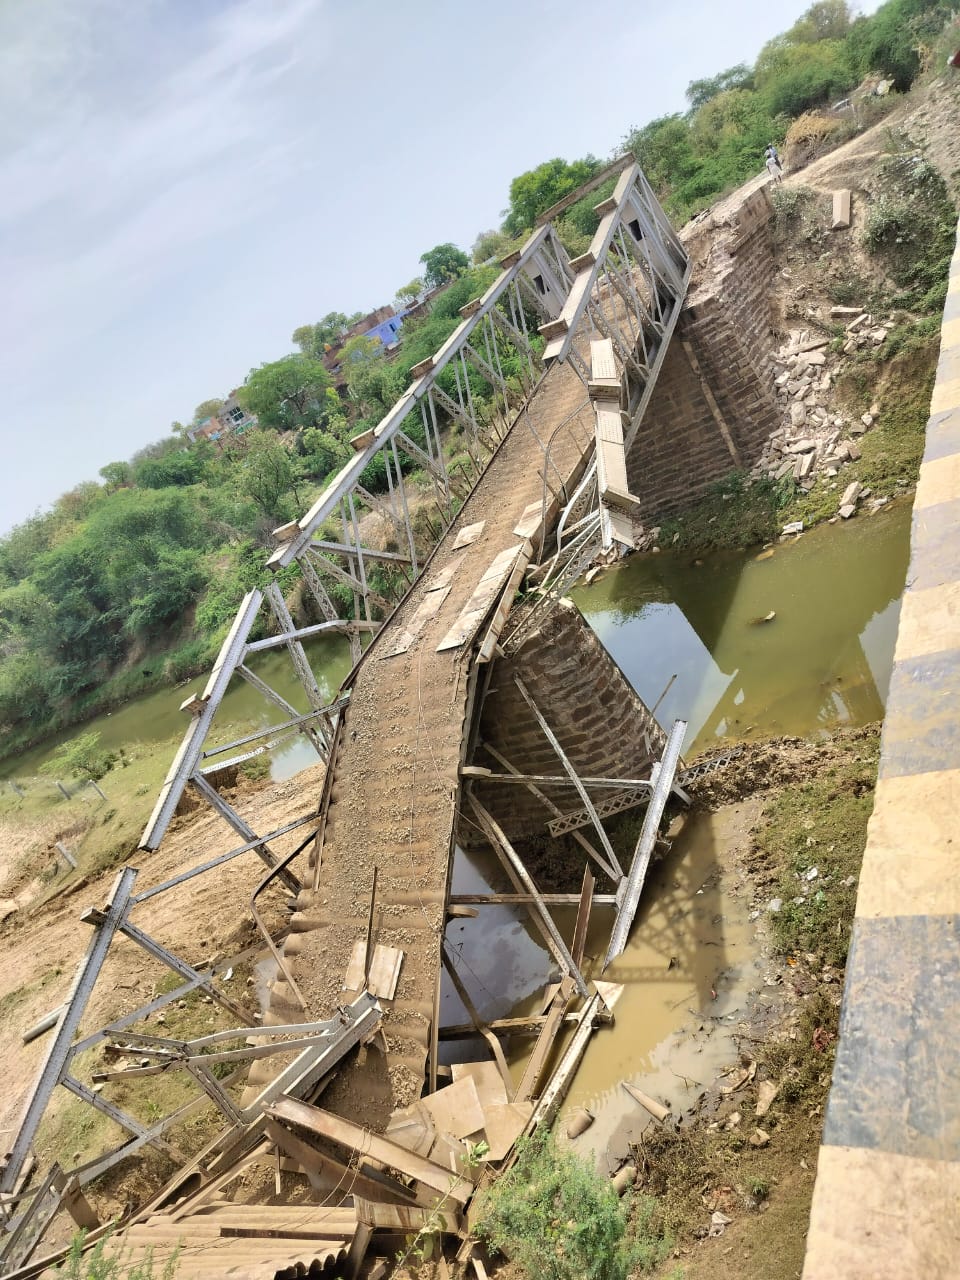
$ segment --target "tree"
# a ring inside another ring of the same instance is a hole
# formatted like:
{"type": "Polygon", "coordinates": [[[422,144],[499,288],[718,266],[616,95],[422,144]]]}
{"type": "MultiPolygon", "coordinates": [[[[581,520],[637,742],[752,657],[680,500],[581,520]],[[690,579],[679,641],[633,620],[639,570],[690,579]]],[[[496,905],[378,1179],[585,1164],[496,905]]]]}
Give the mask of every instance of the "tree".
{"type": "Polygon", "coordinates": [[[290,451],[274,436],[262,431],[256,431],[243,437],[237,483],[239,490],[251,499],[268,519],[278,522],[286,521],[291,515],[286,499],[291,492],[299,504],[299,497],[296,491],[296,474],[290,451]]]}
{"type": "Polygon", "coordinates": [[[344,333],[359,316],[349,317],[341,312],[330,312],[318,322],[299,326],[292,335],[292,340],[304,356],[320,359],[328,347],[336,345],[344,333]]]}
{"type": "Polygon", "coordinates": [[[301,354],[291,354],[276,361],[264,364],[250,372],[245,383],[237,392],[237,399],[244,408],[257,416],[261,425],[284,431],[317,424],[323,421],[326,389],[332,384],[330,378],[320,360],[301,354]]]}
{"type": "Polygon", "coordinates": [[[202,402],[196,407],[193,417],[193,422],[201,422],[209,418],[215,417],[224,406],[224,400],[219,398],[210,398],[202,402]]]}
{"type": "Polygon", "coordinates": [[[111,490],[127,486],[133,481],[133,469],[130,463],[125,461],[111,462],[99,470],[99,474],[106,483],[107,487],[111,490]]]}
{"type": "Polygon", "coordinates": [[[589,155],[570,164],[561,158],[554,158],[513,179],[510,188],[510,202],[503,225],[504,230],[513,237],[532,227],[539,215],[589,180],[600,167],[600,161],[589,155]]]}
{"type": "Polygon", "coordinates": [[[318,428],[307,428],[302,435],[303,464],[308,474],[321,479],[338,470],[350,456],[350,450],[340,439],[331,432],[318,428]]]}
{"type": "Polygon", "coordinates": [[[378,419],[391,406],[399,394],[398,379],[393,367],[386,359],[384,349],[380,342],[365,335],[357,335],[345,344],[341,354],[340,361],[350,400],[356,405],[360,416],[365,417],[372,415],[378,419]]]}
{"type": "Polygon", "coordinates": [[[786,38],[793,43],[812,43],[822,40],[843,40],[848,33],[853,20],[850,6],[846,0],[819,0],[809,8],[786,34],[786,38]]]}
{"type": "Polygon", "coordinates": [[[133,468],[133,477],[138,487],[145,489],[162,489],[170,487],[180,487],[199,483],[203,477],[204,467],[203,459],[199,452],[183,449],[160,458],[146,459],[133,468]]]}
{"type": "Polygon", "coordinates": [[[395,300],[399,310],[405,309],[416,304],[425,289],[424,280],[420,277],[414,277],[411,281],[397,289],[395,300]]]}
{"type": "Polygon", "coordinates": [[[655,119],[641,128],[634,129],[623,139],[622,146],[624,150],[632,151],[652,186],[661,198],[671,191],[696,170],[699,163],[692,147],[689,121],[679,113],[655,119]]]}
{"type": "Polygon", "coordinates": [[[100,732],[90,731],[60,745],[51,758],[39,766],[41,773],[65,776],[76,776],[95,781],[99,781],[109,770],[118,757],[115,753],[110,753],[100,748],[100,732]]]}
{"type": "Polygon", "coordinates": [[[771,113],[796,117],[804,111],[846,91],[855,81],[846,54],[844,42],[824,39],[813,43],[790,44],[784,37],[777,37],[761,50],[755,70],[757,88],[771,113]]]}
{"type": "Polygon", "coordinates": [[[471,253],[474,265],[481,265],[493,259],[503,257],[512,243],[512,237],[504,231],[492,229],[479,233],[475,241],[471,253]]]}
{"type": "Polygon", "coordinates": [[[424,275],[425,282],[431,288],[436,288],[461,276],[469,267],[469,259],[465,253],[449,241],[426,251],[418,260],[425,266],[424,275]]]}
{"type": "Polygon", "coordinates": [[[733,89],[752,88],[752,71],[746,64],[740,63],[713,77],[691,81],[688,85],[685,94],[693,112],[721,93],[733,89]]]}

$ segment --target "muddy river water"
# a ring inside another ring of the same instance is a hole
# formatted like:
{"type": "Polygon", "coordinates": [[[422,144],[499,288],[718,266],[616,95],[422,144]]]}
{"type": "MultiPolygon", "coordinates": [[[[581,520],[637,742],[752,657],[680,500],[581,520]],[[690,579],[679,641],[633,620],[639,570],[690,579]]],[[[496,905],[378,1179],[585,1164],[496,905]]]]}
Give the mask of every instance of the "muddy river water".
{"type": "MultiPolygon", "coordinates": [[[[729,740],[782,734],[813,735],[837,725],[873,722],[883,716],[909,550],[910,505],[906,502],[836,527],[825,526],[767,550],[713,555],[702,561],[669,553],[630,559],[575,592],[576,602],[639,693],[666,727],[678,716],[690,723],[684,751],[688,757],[729,740]]],[[[712,815],[700,814],[675,822],[671,852],[651,872],[627,951],[603,977],[624,985],[612,1025],[593,1036],[566,1105],[588,1107],[598,1118],[577,1143],[606,1160],[643,1126],[647,1117],[619,1086],[626,1079],[682,1111],[737,1055],[736,1031],[748,1005],[767,999],[747,890],[730,859],[719,856],[747,833],[756,812],[747,804],[712,815]]],[[[540,1013],[553,962],[524,912],[507,906],[483,906],[475,919],[452,919],[446,931],[461,978],[486,1019],[540,1013]]],[[[150,694],[90,723],[110,750],[136,743],[166,751],[184,724],[178,708],[184,689],[150,694]]],[[[237,680],[223,703],[219,741],[283,718],[254,690],[237,680]]],[[[324,640],[310,650],[324,695],[332,698],[350,666],[346,641],[324,640]]],[[[455,862],[453,892],[480,893],[499,880],[490,857],[460,854],[455,862]]],[[[285,654],[263,654],[256,670],[297,708],[307,709],[285,654]]],[[[609,907],[595,907],[587,946],[588,972],[596,977],[614,915],[609,907]]],[[[288,777],[316,758],[304,739],[294,738],[271,761],[274,778],[288,777]]],[[[0,766],[0,777],[32,774],[57,744],[49,743],[0,766]]],[[[466,1023],[467,1013],[445,975],[441,1008],[442,1025],[466,1023]]],[[[456,1040],[442,1044],[446,1062],[487,1056],[483,1042],[456,1040]]],[[[508,1041],[517,1079],[533,1040],[508,1041]]],[[[556,910],[555,919],[568,938],[572,934],[573,910],[556,910]]]]}
{"type": "MultiPolygon", "coordinates": [[[[702,563],[672,554],[632,558],[574,593],[576,602],[648,706],[663,697],[656,715],[666,727],[678,716],[689,721],[685,755],[707,752],[724,741],[784,734],[812,736],[837,726],[865,724],[883,718],[909,551],[910,506],[906,503],[839,527],[825,526],[769,550],[713,555],[702,563]]],[[[627,950],[602,977],[624,985],[613,1025],[593,1035],[564,1109],[586,1106],[597,1119],[575,1145],[611,1168],[649,1119],[620,1086],[625,1079],[681,1113],[726,1068],[736,1064],[747,1011],[755,1022],[777,995],[765,978],[748,888],[727,851],[744,843],[759,810],[752,801],[719,812],[678,819],[672,828],[673,846],[649,877],[627,950]]],[[[447,931],[462,979],[482,1014],[489,1019],[541,1012],[552,961],[525,915],[507,906],[480,907],[477,920],[452,920],[447,931]]],[[[500,878],[486,858],[459,854],[453,892],[476,893],[500,878]]],[[[598,977],[614,912],[600,905],[593,912],[587,951],[588,976],[598,977]]],[[[466,1023],[466,1013],[449,983],[443,991],[442,1022],[466,1023]]],[[[486,1055],[482,1044],[458,1040],[444,1045],[446,1061],[486,1055]]],[[[533,1040],[509,1041],[516,1078],[533,1040]]],[[[566,937],[572,936],[573,911],[553,911],[566,937]]]]}

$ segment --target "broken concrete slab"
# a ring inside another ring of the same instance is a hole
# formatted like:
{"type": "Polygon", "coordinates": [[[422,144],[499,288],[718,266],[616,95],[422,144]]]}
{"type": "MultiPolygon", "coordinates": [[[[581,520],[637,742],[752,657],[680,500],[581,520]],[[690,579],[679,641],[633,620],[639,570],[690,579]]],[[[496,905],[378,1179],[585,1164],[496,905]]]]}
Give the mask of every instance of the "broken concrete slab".
{"type": "Polygon", "coordinates": [[[850,483],[846,488],[842,496],[840,505],[843,507],[851,504],[855,504],[861,493],[862,487],[860,482],[855,480],[850,483]]]}

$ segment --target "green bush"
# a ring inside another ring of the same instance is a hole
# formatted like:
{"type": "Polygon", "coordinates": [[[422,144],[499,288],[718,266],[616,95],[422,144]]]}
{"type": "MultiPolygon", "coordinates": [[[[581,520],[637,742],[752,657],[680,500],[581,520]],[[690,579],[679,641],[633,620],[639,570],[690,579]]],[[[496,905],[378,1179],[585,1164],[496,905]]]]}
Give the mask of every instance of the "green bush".
{"type": "Polygon", "coordinates": [[[632,1225],[629,1216],[630,1199],[620,1200],[609,1179],[572,1152],[559,1150],[550,1132],[542,1131],[518,1143],[518,1161],[482,1196],[478,1235],[519,1264],[526,1275],[536,1280],[624,1280],[638,1267],[647,1270],[660,1263],[669,1251],[669,1244],[652,1227],[653,1203],[641,1202],[632,1225]]]}

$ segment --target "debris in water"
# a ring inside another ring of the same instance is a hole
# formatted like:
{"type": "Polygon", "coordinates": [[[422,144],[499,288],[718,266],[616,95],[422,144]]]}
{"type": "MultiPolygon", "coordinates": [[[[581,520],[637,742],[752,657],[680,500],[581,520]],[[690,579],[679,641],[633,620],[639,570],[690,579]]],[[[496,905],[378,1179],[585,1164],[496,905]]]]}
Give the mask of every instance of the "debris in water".
{"type": "Polygon", "coordinates": [[[775,552],[773,548],[771,548],[761,552],[755,557],[755,561],[764,561],[774,556],[775,552]]]}
{"type": "Polygon", "coordinates": [[[749,625],[755,626],[764,624],[773,621],[777,616],[775,611],[771,610],[768,614],[752,618],[749,625]]]}
{"type": "Polygon", "coordinates": [[[572,1111],[567,1123],[567,1138],[572,1139],[577,1138],[593,1124],[595,1117],[587,1108],[579,1107],[572,1111]]]}
{"type": "Polygon", "coordinates": [[[624,1080],[622,1086],[632,1098],[647,1110],[651,1116],[658,1120],[663,1121],[670,1115],[671,1107],[663,1106],[641,1090],[624,1080]]]}

